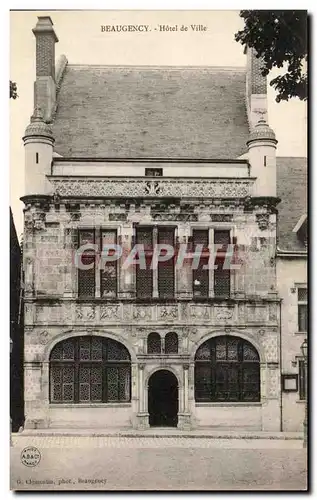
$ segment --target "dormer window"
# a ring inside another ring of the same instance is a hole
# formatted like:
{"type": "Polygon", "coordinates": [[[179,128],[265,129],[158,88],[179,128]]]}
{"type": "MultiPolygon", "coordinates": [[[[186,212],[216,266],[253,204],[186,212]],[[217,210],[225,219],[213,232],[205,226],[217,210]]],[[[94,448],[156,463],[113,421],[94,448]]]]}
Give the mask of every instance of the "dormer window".
{"type": "Polygon", "coordinates": [[[145,168],[145,176],[154,177],[159,177],[163,176],[163,168],[145,168]]]}

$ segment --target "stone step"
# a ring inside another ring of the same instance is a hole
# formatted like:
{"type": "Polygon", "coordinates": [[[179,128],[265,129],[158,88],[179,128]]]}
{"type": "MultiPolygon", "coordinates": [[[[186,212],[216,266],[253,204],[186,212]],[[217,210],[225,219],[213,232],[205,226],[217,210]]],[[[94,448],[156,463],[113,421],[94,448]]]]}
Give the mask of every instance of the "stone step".
{"type": "Polygon", "coordinates": [[[245,431],[241,430],[231,431],[202,430],[184,431],[171,428],[162,428],[142,430],[110,429],[74,429],[50,428],[48,429],[27,429],[17,433],[12,433],[12,436],[16,437],[20,436],[24,437],[29,436],[76,436],[99,437],[119,437],[138,438],[143,437],[160,438],[198,438],[221,439],[257,439],[280,440],[303,440],[303,433],[297,432],[280,432],[258,431],[245,431]]]}

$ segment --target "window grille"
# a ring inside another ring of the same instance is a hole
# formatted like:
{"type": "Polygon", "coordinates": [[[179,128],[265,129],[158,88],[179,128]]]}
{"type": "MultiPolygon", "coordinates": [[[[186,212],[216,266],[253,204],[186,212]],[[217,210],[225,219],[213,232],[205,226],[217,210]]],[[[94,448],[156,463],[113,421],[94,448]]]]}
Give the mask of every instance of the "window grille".
{"type": "Polygon", "coordinates": [[[68,339],[57,344],[53,349],[50,356],[50,402],[55,403],[123,402],[130,402],[131,361],[129,351],[120,343],[111,339],[89,336],[68,339]]]}
{"type": "Polygon", "coordinates": [[[204,256],[204,254],[208,248],[209,237],[208,234],[208,230],[193,230],[193,236],[192,240],[193,244],[193,252],[195,252],[197,245],[202,245],[202,250],[199,262],[197,269],[193,269],[193,297],[208,297],[209,293],[209,271],[208,266],[209,256],[204,256]],[[203,266],[207,266],[206,270],[203,266]]]}
{"type": "Polygon", "coordinates": [[[255,348],[248,342],[240,338],[225,336],[210,339],[200,346],[196,352],[195,361],[195,398],[197,402],[212,401],[260,401],[260,363],[259,356],[255,348]]]}
{"type": "Polygon", "coordinates": [[[178,352],[178,336],[176,333],[172,332],[168,333],[167,333],[165,337],[164,350],[165,354],[177,354],[178,352]]]}
{"type": "Polygon", "coordinates": [[[157,286],[158,296],[161,298],[170,298],[174,297],[175,281],[175,275],[174,258],[170,258],[167,262],[158,262],[157,273],[151,267],[153,255],[153,246],[157,244],[168,244],[174,247],[174,235],[175,229],[167,227],[159,227],[156,232],[153,227],[141,227],[136,227],[136,243],[143,246],[145,253],[146,269],[142,269],[138,264],[136,267],[136,293],[138,298],[152,298],[154,285],[157,286]],[[154,275],[158,282],[154,282],[154,275]]]}
{"type": "MultiPolygon", "coordinates": [[[[101,297],[107,298],[108,297],[112,298],[117,296],[117,261],[106,261],[105,264],[102,260],[102,268],[100,272],[101,297]]],[[[117,234],[116,230],[103,230],[101,234],[101,260],[104,253],[109,254],[112,250],[107,250],[105,246],[108,245],[115,245],[117,242],[117,234]]]]}
{"type": "Polygon", "coordinates": [[[147,353],[150,354],[160,354],[161,352],[161,338],[159,334],[155,332],[151,332],[153,333],[150,333],[147,339],[147,353]]]}
{"type": "MultiPolygon", "coordinates": [[[[170,298],[174,297],[175,281],[175,274],[174,259],[172,256],[170,259],[164,262],[158,262],[158,294],[160,298],[170,298]]],[[[168,244],[174,248],[174,228],[166,228],[158,227],[158,233],[157,240],[158,244],[168,244]]]]}
{"type": "MultiPolygon", "coordinates": [[[[81,260],[82,264],[87,265],[91,265],[91,269],[78,269],[78,293],[79,297],[85,297],[89,298],[95,296],[95,252],[92,248],[91,250],[85,250],[81,256],[81,260]]],[[[84,245],[89,244],[95,244],[95,236],[94,231],[79,230],[79,248],[84,245]]]]}

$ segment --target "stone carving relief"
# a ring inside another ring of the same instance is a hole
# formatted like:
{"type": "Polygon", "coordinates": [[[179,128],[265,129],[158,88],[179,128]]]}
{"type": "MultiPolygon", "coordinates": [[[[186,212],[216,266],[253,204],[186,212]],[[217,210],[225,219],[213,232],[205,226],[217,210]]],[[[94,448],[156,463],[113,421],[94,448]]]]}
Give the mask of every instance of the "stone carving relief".
{"type": "Polygon", "coordinates": [[[49,335],[47,331],[45,330],[41,332],[40,331],[39,339],[40,343],[44,345],[48,342],[49,335]]]}
{"type": "Polygon", "coordinates": [[[142,196],[147,197],[165,196],[172,197],[222,197],[226,198],[237,197],[244,197],[250,194],[253,180],[234,180],[230,179],[208,180],[195,179],[181,180],[160,179],[159,181],[148,181],[144,179],[124,179],[108,178],[107,180],[101,179],[83,179],[79,180],[67,179],[53,179],[52,177],[51,182],[56,191],[58,189],[61,196],[94,196],[105,197],[109,196],[132,197],[142,196]]]}
{"type": "Polygon", "coordinates": [[[210,306],[202,305],[194,305],[196,306],[191,306],[190,313],[191,317],[197,319],[209,319],[210,317],[210,306]]]}
{"type": "Polygon", "coordinates": [[[169,318],[173,319],[178,318],[178,309],[177,305],[172,305],[174,306],[164,306],[158,307],[158,314],[159,318],[169,318]]]}
{"type": "Polygon", "coordinates": [[[44,211],[40,212],[34,212],[26,211],[24,219],[25,227],[30,230],[41,230],[45,229],[45,217],[46,215],[44,211]]]}
{"type": "Polygon", "coordinates": [[[141,320],[151,319],[151,310],[150,306],[149,308],[137,306],[134,308],[133,315],[134,319],[143,319],[141,320]]]}
{"type": "Polygon", "coordinates": [[[225,307],[214,306],[214,316],[216,320],[220,321],[232,319],[234,311],[234,309],[232,306],[231,308],[225,307]]]}
{"type": "Polygon", "coordinates": [[[118,319],[119,317],[119,305],[102,305],[100,311],[100,319],[110,319],[114,318],[118,319]]]}
{"type": "Polygon", "coordinates": [[[84,320],[93,320],[95,317],[95,308],[92,306],[77,306],[76,309],[76,315],[77,319],[84,320]]]}
{"type": "Polygon", "coordinates": [[[270,215],[269,213],[264,213],[260,214],[257,214],[256,217],[257,223],[260,230],[267,230],[269,225],[269,221],[270,215]]]}

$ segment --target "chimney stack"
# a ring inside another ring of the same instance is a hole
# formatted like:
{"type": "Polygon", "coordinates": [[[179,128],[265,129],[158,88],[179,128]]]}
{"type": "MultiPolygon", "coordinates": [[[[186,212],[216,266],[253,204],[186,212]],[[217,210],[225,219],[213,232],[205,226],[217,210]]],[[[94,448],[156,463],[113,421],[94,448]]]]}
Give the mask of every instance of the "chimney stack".
{"type": "Polygon", "coordinates": [[[36,81],[34,87],[34,107],[40,107],[43,112],[45,121],[50,123],[52,114],[54,110],[56,101],[55,63],[55,44],[58,40],[53,27],[53,22],[49,16],[40,16],[35,28],[32,30],[36,39],[36,81]]]}
{"type": "Polygon", "coordinates": [[[263,64],[262,59],[256,57],[256,52],[254,48],[246,47],[245,52],[247,55],[247,66],[246,89],[247,109],[250,128],[252,131],[260,119],[261,120],[268,121],[267,110],[267,78],[261,75],[261,68],[263,64]]]}

